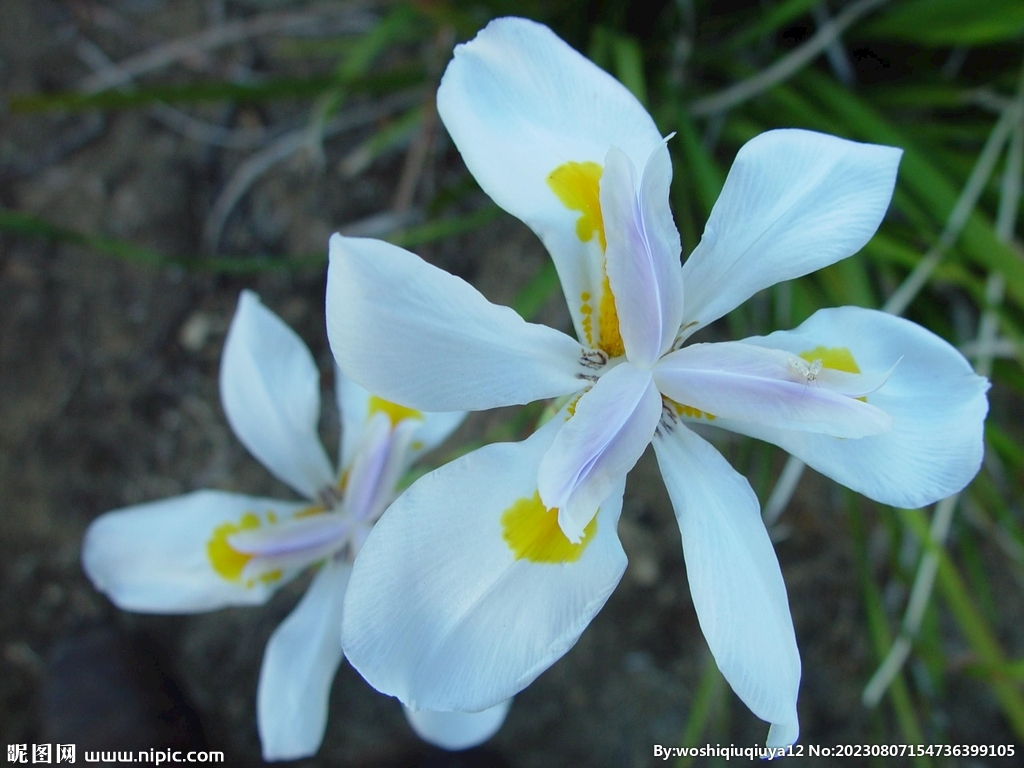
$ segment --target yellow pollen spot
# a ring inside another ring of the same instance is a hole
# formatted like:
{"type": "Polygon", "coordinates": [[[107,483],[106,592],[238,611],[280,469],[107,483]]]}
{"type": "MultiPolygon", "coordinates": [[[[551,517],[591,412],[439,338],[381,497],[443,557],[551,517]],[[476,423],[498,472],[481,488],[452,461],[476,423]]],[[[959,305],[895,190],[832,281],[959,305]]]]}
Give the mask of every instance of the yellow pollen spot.
{"type": "Polygon", "coordinates": [[[312,517],[326,512],[327,510],[322,505],[316,504],[304,508],[295,513],[293,517],[301,519],[302,518],[312,517]]]}
{"type": "Polygon", "coordinates": [[[582,324],[588,345],[593,346],[593,309],[590,303],[591,294],[585,291],[581,293],[581,306],[580,310],[582,317],[582,324]]]}
{"type": "Polygon", "coordinates": [[[576,224],[576,236],[583,242],[590,242],[596,232],[603,253],[606,247],[605,235],[599,193],[599,183],[604,169],[600,165],[591,161],[579,162],[570,161],[559,166],[547,176],[547,184],[565,207],[581,214],[576,224]]]}
{"type": "Polygon", "coordinates": [[[677,414],[689,418],[703,418],[712,421],[716,419],[715,415],[700,410],[690,406],[678,403],[666,397],[662,398],[668,402],[677,414]]]}
{"type": "Polygon", "coordinates": [[[368,417],[379,412],[384,413],[391,419],[392,428],[405,419],[424,419],[420,411],[402,406],[374,395],[371,395],[368,402],[368,417]]]}
{"type": "Polygon", "coordinates": [[[207,554],[213,568],[220,576],[229,581],[236,581],[240,579],[243,569],[253,556],[236,551],[227,541],[228,537],[243,530],[251,530],[259,528],[261,524],[260,518],[254,513],[246,511],[237,523],[227,522],[217,527],[207,545],[207,554]]]}
{"type": "Polygon", "coordinates": [[[567,408],[567,413],[566,422],[575,415],[576,408],[580,398],[582,394],[575,397],[569,404],[567,408]]]}
{"type": "Polygon", "coordinates": [[[258,578],[259,581],[268,584],[275,582],[281,579],[284,573],[280,570],[276,570],[261,574],[258,578]]]}
{"type": "Polygon", "coordinates": [[[800,353],[799,357],[809,362],[821,361],[822,367],[849,373],[857,374],[861,372],[852,354],[848,348],[842,347],[828,348],[821,345],[813,349],[800,353]]]}
{"type": "Polygon", "coordinates": [[[596,517],[586,526],[580,543],[574,544],[568,540],[558,525],[558,509],[545,509],[538,492],[534,492],[532,498],[520,498],[502,514],[501,521],[504,540],[517,559],[526,559],[532,562],[553,564],[577,561],[596,532],[597,522],[596,517]]]}

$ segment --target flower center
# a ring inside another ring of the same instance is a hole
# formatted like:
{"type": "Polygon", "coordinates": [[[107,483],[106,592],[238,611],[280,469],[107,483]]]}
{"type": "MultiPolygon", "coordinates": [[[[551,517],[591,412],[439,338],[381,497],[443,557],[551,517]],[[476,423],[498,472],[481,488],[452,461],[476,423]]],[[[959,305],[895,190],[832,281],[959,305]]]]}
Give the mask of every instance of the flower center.
{"type": "MultiPolygon", "coordinates": [[[[207,556],[214,571],[227,581],[239,582],[249,589],[260,583],[273,583],[280,580],[286,571],[294,571],[330,556],[343,549],[352,537],[354,526],[339,513],[337,507],[329,508],[319,503],[304,508],[283,521],[270,509],[262,514],[252,511],[245,512],[237,521],[224,523],[216,527],[207,544],[207,556]]],[[[341,499],[337,489],[330,487],[318,493],[318,499],[341,499]]]]}

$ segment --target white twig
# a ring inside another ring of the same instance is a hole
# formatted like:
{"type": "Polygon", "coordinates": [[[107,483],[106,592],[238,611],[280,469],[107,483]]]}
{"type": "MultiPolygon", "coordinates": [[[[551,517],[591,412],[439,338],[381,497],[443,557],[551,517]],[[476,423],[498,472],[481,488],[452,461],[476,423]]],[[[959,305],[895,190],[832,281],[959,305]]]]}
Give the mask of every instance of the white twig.
{"type": "Polygon", "coordinates": [[[775,524],[791,499],[801,478],[806,466],[803,461],[795,456],[790,455],[779,477],[771,494],[764,507],[762,514],[765,525],[769,528],[775,524]]]}
{"type": "Polygon", "coordinates": [[[988,138],[936,244],[930,249],[899,287],[889,298],[883,307],[884,311],[899,315],[903,313],[927,282],[945,254],[955,243],[975,208],[978,200],[994,169],[1015,122],[1019,121],[1020,106],[1016,103],[1012,108],[1004,111],[988,138]]]}
{"type": "MultiPolygon", "coordinates": [[[[855,72],[839,35],[837,33],[825,48],[825,53],[831,68],[838,81],[849,87],[855,83],[856,77],[855,72]]],[[[832,21],[826,2],[820,2],[812,7],[811,13],[819,29],[826,28],[832,21]]]]}
{"type": "Polygon", "coordinates": [[[696,100],[689,105],[689,113],[695,117],[719,113],[750,99],[787,79],[825,50],[848,28],[858,20],[888,0],[860,0],[849,5],[834,19],[819,28],[817,32],[804,43],[770,66],[751,77],[710,96],[696,100]]]}
{"type": "MultiPolygon", "coordinates": [[[[252,130],[243,129],[232,130],[196,119],[182,111],[163,103],[155,103],[147,107],[146,111],[150,118],[160,123],[171,130],[195,141],[233,150],[246,150],[256,148],[266,143],[272,137],[272,132],[264,129],[252,130]]],[[[81,39],[76,46],[76,53],[83,62],[99,71],[103,71],[113,66],[111,60],[99,46],[87,39],[81,39]]],[[[129,79],[117,85],[118,90],[130,93],[133,89],[132,81],[129,79]]]]}
{"type": "Polygon", "coordinates": [[[1020,343],[1014,340],[1006,338],[994,338],[990,345],[984,346],[979,338],[960,345],[959,350],[967,358],[991,357],[993,359],[1009,359],[1020,360],[1024,359],[1024,349],[1020,343]]]}
{"type": "MultiPolygon", "coordinates": [[[[227,220],[235,206],[248,190],[266,171],[290,157],[308,145],[308,127],[303,126],[287,133],[260,151],[247,158],[238,168],[218,196],[205,222],[203,236],[204,248],[211,253],[216,252],[227,220]]],[[[392,95],[371,104],[354,107],[330,121],[324,128],[324,137],[328,137],[375,121],[393,112],[407,107],[423,98],[422,89],[417,89],[392,95]]]]}
{"type": "MultiPolygon", "coordinates": [[[[275,14],[262,14],[250,19],[215,25],[197,34],[164,43],[122,61],[84,79],[79,87],[82,93],[91,94],[126,83],[139,75],[159,69],[196,54],[267,34],[291,32],[314,25],[326,16],[352,12],[352,5],[343,7],[328,6],[301,13],[275,14]]],[[[364,31],[365,25],[360,16],[353,31],[364,31]]]]}

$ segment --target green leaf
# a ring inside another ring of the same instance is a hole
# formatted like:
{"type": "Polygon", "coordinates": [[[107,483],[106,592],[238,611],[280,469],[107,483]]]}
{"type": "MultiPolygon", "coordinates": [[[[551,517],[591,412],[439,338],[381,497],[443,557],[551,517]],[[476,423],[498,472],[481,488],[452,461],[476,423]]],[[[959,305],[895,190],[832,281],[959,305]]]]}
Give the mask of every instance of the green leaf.
{"type": "Polygon", "coordinates": [[[644,72],[643,51],[638,42],[633,38],[603,26],[595,26],[592,32],[588,55],[594,63],[610,72],[645,106],[648,101],[647,86],[644,72]]]}
{"type": "MultiPolygon", "coordinates": [[[[54,111],[78,111],[90,109],[118,109],[135,108],[159,102],[177,104],[223,101],[246,103],[312,98],[339,84],[337,76],[314,76],[306,78],[281,78],[253,84],[243,84],[224,82],[201,82],[182,85],[164,85],[124,90],[109,90],[91,94],[64,91],[46,94],[15,95],[8,98],[8,107],[14,113],[19,114],[54,111]]],[[[380,94],[423,83],[426,78],[425,68],[418,65],[370,75],[355,76],[345,79],[343,84],[352,93],[380,94]]]]}
{"type": "Polygon", "coordinates": [[[679,178],[675,184],[689,182],[694,188],[701,207],[701,212],[705,220],[710,214],[711,210],[721,191],[725,176],[699,138],[690,118],[684,109],[680,109],[677,114],[678,136],[684,158],[685,181],[679,178]]]}
{"type": "MultiPolygon", "coordinates": [[[[77,245],[123,261],[156,268],[176,267],[203,272],[235,274],[312,269],[323,269],[327,259],[326,252],[294,256],[261,255],[246,257],[220,256],[198,257],[167,254],[130,242],[56,226],[39,217],[0,207],[0,232],[77,245]]],[[[495,205],[490,205],[471,213],[430,221],[392,234],[384,239],[402,247],[410,248],[477,229],[497,217],[501,210],[495,205]]]]}
{"type": "Polygon", "coordinates": [[[733,35],[727,42],[727,49],[732,50],[737,50],[757,41],[766,36],[776,33],[807,12],[821,0],[785,0],[777,5],[768,7],[765,12],[759,15],[754,23],[733,35]]]}
{"type": "Polygon", "coordinates": [[[1014,39],[1024,34],[1024,3],[1019,0],[911,0],[906,3],[894,5],[879,19],[865,28],[865,34],[898,39],[925,45],[942,46],[952,45],[968,46],[1014,39]]]}
{"type": "MultiPolygon", "coordinates": [[[[938,582],[948,606],[962,634],[982,663],[993,669],[1000,669],[1006,666],[1006,659],[993,631],[977,608],[977,599],[970,593],[959,571],[944,548],[932,540],[927,521],[922,510],[897,510],[904,523],[916,536],[923,547],[936,553],[939,559],[938,582]]],[[[1024,700],[1019,689],[1001,676],[994,676],[988,681],[1010,726],[1019,738],[1024,738],[1024,700]]]]}

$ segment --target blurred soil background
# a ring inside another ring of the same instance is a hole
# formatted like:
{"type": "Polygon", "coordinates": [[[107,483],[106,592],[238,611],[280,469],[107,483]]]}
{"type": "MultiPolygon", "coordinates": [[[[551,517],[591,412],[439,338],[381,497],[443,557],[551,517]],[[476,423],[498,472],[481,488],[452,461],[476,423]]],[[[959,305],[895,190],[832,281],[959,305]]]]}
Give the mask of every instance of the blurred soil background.
{"type": "MultiPolygon", "coordinates": [[[[708,2],[656,3],[649,19],[625,3],[510,4],[260,2],[256,0],[0,0],[0,83],[7,100],[0,126],[0,743],[76,742],[80,749],[223,749],[229,766],[261,764],[255,721],[255,687],[266,639],[303,593],[305,579],[286,587],[265,606],[190,616],[141,616],[118,611],[90,586],[79,565],[80,540],[89,521],[108,510],[206,487],[291,498],[236,441],[220,409],[217,380],[220,351],[240,290],[250,287],[307,342],[321,368],[325,445],[337,445],[331,356],[324,329],[325,246],[332,231],[391,237],[475,285],[494,302],[514,303],[537,320],[569,330],[569,319],[538,240],[477,190],[432,111],[431,92],[454,44],[492,15],[516,10],[546,20],[634,87],[647,67],[650,102],[669,106],[723,88],[799,48],[852,3],[751,3],[744,12],[716,19],[708,2]],[[741,51],[712,46],[760,23],[741,51]],[[167,56],[130,71],[113,66],[155,51],[167,56]],[[691,55],[705,43],[724,63],[719,70],[691,55]],[[196,83],[228,84],[230,93],[202,95],[196,83]],[[650,37],[658,60],[630,57],[650,37]],[[75,102],[72,95],[91,93],[110,101],[75,102]],[[30,102],[42,94],[64,102],[30,102]]],[[[1020,528],[1020,370],[1012,359],[999,361],[992,410],[1005,438],[994,478],[960,511],[920,638],[893,695],[869,710],[860,695],[898,629],[922,549],[910,518],[868,503],[809,471],[773,530],[804,664],[799,704],[803,744],[925,743],[1018,745],[1024,630],[1020,528]],[[981,618],[982,630],[965,625],[951,577],[981,618]]],[[[672,510],[651,454],[631,473],[619,532],[631,563],[622,583],[574,649],[517,698],[504,727],[484,748],[453,756],[424,748],[406,725],[398,703],[375,692],[344,664],[335,681],[325,742],[309,766],[642,766],[654,764],[652,745],[763,744],[767,731],[718,678],[693,613],[672,510]]],[[[958,136],[918,136],[952,146],[939,166],[960,190],[996,118],[1012,97],[1021,50],[1020,33],[996,38],[997,72],[965,46],[939,44],[938,50],[856,42],[846,46],[850,83],[876,84],[916,70],[922,84],[985,88],[997,107],[963,106],[958,136]]],[[[912,186],[889,234],[897,256],[860,262],[857,273],[833,272],[793,293],[793,311],[778,312],[779,295],[758,297],[746,314],[712,330],[723,338],[799,322],[814,302],[880,304],[937,237],[949,214],[915,204],[912,186]],[[833,300],[865,275],[867,299],[833,300]]],[[[706,215],[708,187],[684,181],[684,173],[719,181],[743,135],[802,120],[770,101],[810,97],[774,90],[731,123],[719,114],[700,127],[654,115],[690,152],[677,167],[677,214],[689,251],[706,215]]],[[[958,344],[975,335],[987,271],[956,250],[910,314],[958,344]]],[[[786,460],[781,452],[717,434],[716,440],[765,501],[786,460]]],[[[474,414],[441,455],[463,441],[523,435],[502,429],[511,412],[474,414]]],[[[807,76],[844,86],[828,55],[814,55],[807,76]]],[[[1020,765],[1012,760],[977,757],[924,761],[925,765],[1020,765]]],[[[1013,273],[1008,272],[1007,328],[1020,318],[1013,273]]],[[[831,129],[850,138],[873,139],[843,122],[837,106],[831,129]]],[[[998,172],[977,205],[995,211],[998,172]]]]}

